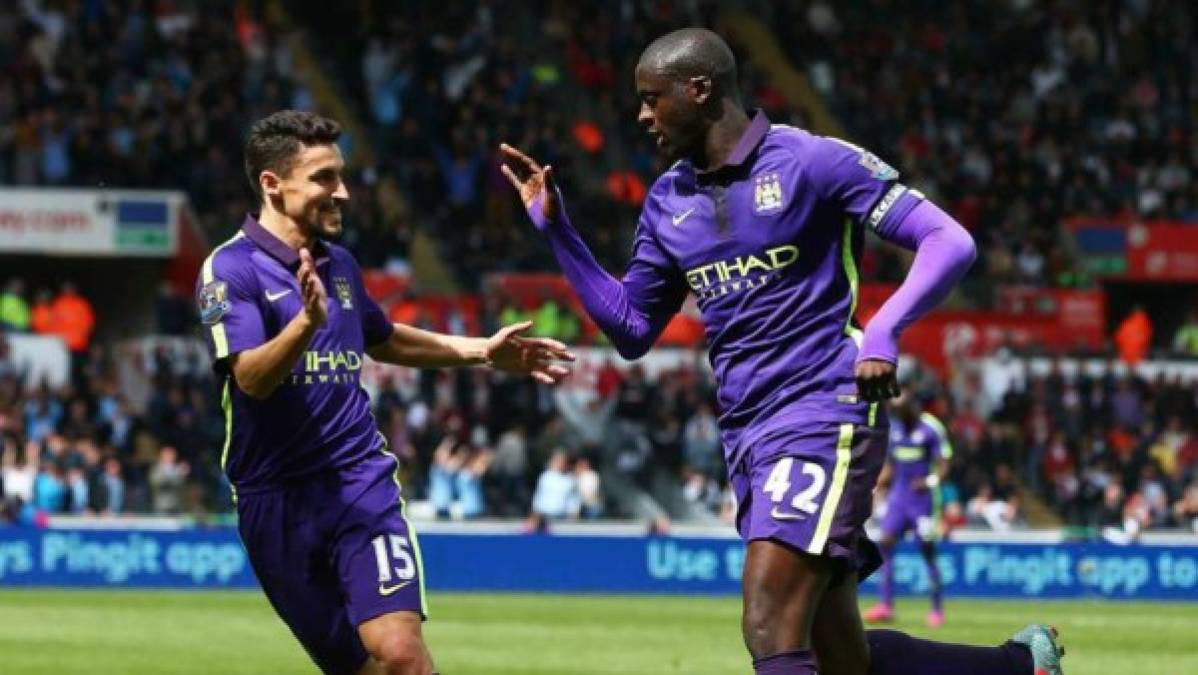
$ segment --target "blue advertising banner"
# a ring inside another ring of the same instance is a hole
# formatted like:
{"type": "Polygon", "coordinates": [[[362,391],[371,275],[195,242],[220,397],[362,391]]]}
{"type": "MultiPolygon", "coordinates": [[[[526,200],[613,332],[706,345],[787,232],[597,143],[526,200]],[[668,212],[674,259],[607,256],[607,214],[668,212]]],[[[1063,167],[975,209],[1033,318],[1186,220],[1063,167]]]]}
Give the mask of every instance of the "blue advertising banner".
{"type": "MultiPolygon", "coordinates": [[[[419,537],[430,590],[630,593],[737,594],[745,550],[738,540],[708,538],[436,533],[419,537]]],[[[0,529],[0,586],[43,586],[177,588],[252,588],[258,586],[235,530],[131,531],[0,529]]],[[[1151,599],[1198,601],[1198,546],[1119,546],[1103,543],[1024,544],[1002,543],[945,543],[940,548],[938,562],[947,594],[963,597],[1151,599]]],[[[923,560],[912,546],[900,547],[895,563],[896,587],[901,594],[926,592],[929,578],[923,560]]],[[[875,577],[862,585],[865,594],[877,589],[875,577]]]]}
{"type": "Polygon", "coordinates": [[[0,586],[73,586],[96,587],[108,586],[178,588],[205,587],[256,587],[257,583],[235,529],[169,531],[79,530],[43,530],[19,528],[0,529],[0,586]]]}

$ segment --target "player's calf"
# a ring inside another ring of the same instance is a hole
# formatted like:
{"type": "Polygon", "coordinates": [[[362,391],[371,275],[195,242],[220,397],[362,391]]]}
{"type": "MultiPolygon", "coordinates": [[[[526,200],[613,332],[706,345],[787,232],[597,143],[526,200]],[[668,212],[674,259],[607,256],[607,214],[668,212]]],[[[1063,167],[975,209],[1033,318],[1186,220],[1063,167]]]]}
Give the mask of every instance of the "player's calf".
{"type": "Polygon", "coordinates": [[[756,675],[790,675],[816,672],[810,640],[812,623],[819,599],[828,584],[830,574],[827,561],[800,553],[774,541],[759,540],[750,542],[743,577],[744,607],[742,625],[745,643],[753,659],[756,675]]]}
{"type": "Polygon", "coordinates": [[[408,612],[393,612],[365,622],[359,627],[359,634],[371,660],[357,675],[435,675],[431,656],[422,638],[419,615],[408,612]]]}

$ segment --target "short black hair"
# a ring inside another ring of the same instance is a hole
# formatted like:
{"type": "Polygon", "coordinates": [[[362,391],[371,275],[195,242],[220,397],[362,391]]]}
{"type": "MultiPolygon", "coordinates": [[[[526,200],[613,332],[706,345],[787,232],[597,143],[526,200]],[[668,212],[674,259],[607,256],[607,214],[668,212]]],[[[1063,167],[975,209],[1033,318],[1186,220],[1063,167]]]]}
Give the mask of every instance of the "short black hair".
{"type": "Polygon", "coordinates": [[[737,78],[737,64],[732,50],[718,34],[704,28],[684,28],[659,37],[647,46],[639,59],[639,63],[673,77],[686,78],[698,76],[710,77],[717,91],[718,96],[740,100],[740,93],[737,78]]]}
{"type": "Polygon", "coordinates": [[[297,162],[299,154],[305,146],[332,144],[338,140],[341,134],[341,126],[335,121],[313,112],[290,110],[283,110],[272,114],[258,121],[252,126],[245,148],[245,170],[252,189],[260,201],[264,197],[258,180],[262,171],[269,170],[281,176],[290,172],[297,162]]]}

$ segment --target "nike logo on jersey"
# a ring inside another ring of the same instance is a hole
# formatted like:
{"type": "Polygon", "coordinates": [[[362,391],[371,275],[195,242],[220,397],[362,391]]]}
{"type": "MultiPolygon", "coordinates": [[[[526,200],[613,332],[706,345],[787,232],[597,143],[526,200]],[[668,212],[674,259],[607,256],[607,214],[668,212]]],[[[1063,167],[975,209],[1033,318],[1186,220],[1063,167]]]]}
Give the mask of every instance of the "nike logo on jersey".
{"type": "Polygon", "coordinates": [[[672,215],[672,223],[674,226],[678,226],[692,214],[696,209],[696,207],[693,207],[685,211],[677,214],[672,215]]]}
{"type": "Polygon", "coordinates": [[[776,520],[802,520],[807,518],[806,514],[782,511],[778,507],[774,507],[771,511],[771,516],[776,520]]]}
{"type": "Polygon", "coordinates": [[[407,581],[388,587],[380,583],[378,590],[379,594],[383,596],[389,596],[393,594],[411,583],[411,581],[407,581]]]}
{"type": "Polygon", "coordinates": [[[271,291],[265,291],[266,298],[270,302],[274,302],[287,295],[291,293],[293,289],[288,289],[272,293],[271,291]]]}

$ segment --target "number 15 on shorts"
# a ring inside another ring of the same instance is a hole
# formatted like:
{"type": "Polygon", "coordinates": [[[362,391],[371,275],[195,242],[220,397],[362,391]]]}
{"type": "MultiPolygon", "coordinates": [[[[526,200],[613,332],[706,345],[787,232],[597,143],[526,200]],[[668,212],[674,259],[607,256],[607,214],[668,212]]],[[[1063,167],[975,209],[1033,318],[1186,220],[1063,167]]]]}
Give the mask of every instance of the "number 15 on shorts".
{"type": "Polygon", "coordinates": [[[409,583],[416,576],[416,565],[409,550],[409,543],[405,537],[397,534],[377,535],[372,541],[378,569],[379,591],[380,595],[390,595],[409,583]],[[400,582],[389,586],[394,577],[400,582]]]}
{"type": "Polygon", "coordinates": [[[800,520],[819,511],[819,506],[815,501],[822,491],[826,483],[826,470],[819,464],[797,460],[793,457],[782,457],[771,471],[762,490],[775,505],[771,511],[771,516],[776,520],[800,520]],[[793,469],[796,463],[800,465],[799,475],[792,484],[793,469]],[[789,501],[786,505],[782,504],[789,496],[789,501]],[[803,479],[810,477],[809,484],[803,479]],[[800,488],[797,484],[807,484],[800,488]]]}

